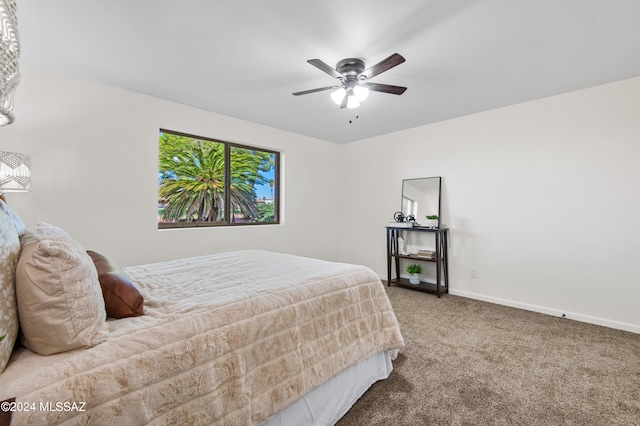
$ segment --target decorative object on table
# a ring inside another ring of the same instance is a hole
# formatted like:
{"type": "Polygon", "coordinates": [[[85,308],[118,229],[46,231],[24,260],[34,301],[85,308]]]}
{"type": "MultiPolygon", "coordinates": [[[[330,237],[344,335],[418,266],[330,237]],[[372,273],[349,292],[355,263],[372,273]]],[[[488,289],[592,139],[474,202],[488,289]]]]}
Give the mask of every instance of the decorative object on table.
{"type": "Polygon", "coordinates": [[[409,281],[410,283],[415,285],[420,284],[420,275],[422,272],[422,268],[420,265],[416,264],[411,264],[407,266],[406,271],[407,273],[411,274],[409,281]]]}
{"type": "Polygon", "coordinates": [[[18,62],[18,58],[20,53],[20,47],[18,35],[17,22],[16,4],[15,0],[0,0],[0,105],[0,126],[11,124],[15,120],[12,112],[13,106],[13,97],[20,78],[18,62]]]}
{"type": "Polygon", "coordinates": [[[398,254],[403,255],[407,255],[408,253],[406,249],[406,244],[403,238],[401,237],[399,237],[397,241],[398,247],[398,254]]]}
{"type": "Polygon", "coordinates": [[[406,218],[402,212],[399,211],[394,213],[394,222],[390,222],[388,226],[398,228],[410,228],[414,226],[414,222],[410,222],[406,220],[406,218]]]}
{"type": "Polygon", "coordinates": [[[30,169],[31,161],[30,156],[24,154],[2,151],[0,151],[0,196],[4,192],[27,192],[31,191],[31,173],[30,169]]]}
{"type": "Polygon", "coordinates": [[[427,225],[425,226],[432,228],[437,228],[438,226],[438,216],[436,215],[427,215],[426,217],[427,221],[427,225]]]}
{"type": "Polygon", "coordinates": [[[433,250],[419,249],[415,257],[426,260],[434,260],[435,258],[435,251],[433,250]]]}

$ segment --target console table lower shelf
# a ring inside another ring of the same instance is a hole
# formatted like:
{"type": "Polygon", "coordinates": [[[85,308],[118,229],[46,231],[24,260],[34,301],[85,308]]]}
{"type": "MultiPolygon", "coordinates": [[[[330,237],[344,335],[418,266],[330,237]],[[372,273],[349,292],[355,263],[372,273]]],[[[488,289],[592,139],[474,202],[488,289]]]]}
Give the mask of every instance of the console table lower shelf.
{"type": "Polygon", "coordinates": [[[420,284],[410,284],[409,279],[403,278],[398,279],[393,277],[387,284],[421,291],[435,294],[442,293],[448,293],[448,289],[446,287],[440,286],[440,292],[438,292],[437,285],[433,283],[421,281],[420,284]]]}

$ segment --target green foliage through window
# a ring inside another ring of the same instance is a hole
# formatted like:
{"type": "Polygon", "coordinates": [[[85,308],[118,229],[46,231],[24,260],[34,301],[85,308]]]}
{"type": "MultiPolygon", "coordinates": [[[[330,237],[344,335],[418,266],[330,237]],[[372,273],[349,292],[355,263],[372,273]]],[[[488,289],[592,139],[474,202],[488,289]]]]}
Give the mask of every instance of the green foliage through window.
{"type": "Polygon", "coordinates": [[[160,129],[159,139],[159,178],[158,223],[159,228],[278,223],[278,199],[279,153],[160,129]]]}

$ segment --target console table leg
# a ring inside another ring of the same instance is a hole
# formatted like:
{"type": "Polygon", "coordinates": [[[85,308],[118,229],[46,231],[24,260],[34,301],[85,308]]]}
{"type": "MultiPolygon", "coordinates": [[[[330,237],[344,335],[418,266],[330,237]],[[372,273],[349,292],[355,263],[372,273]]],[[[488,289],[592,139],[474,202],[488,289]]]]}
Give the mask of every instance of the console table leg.
{"type": "Polygon", "coordinates": [[[392,245],[391,241],[392,239],[391,230],[388,230],[387,235],[387,283],[389,287],[391,284],[391,266],[392,258],[391,254],[392,252],[392,245]]]}
{"type": "Polygon", "coordinates": [[[436,249],[435,247],[436,257],[436,293],[438,298],[440,298],[441,276],[441,261],[440,242],[440,238],[441,232],[437,232],[435,236],[435,241],[436,249]]]}

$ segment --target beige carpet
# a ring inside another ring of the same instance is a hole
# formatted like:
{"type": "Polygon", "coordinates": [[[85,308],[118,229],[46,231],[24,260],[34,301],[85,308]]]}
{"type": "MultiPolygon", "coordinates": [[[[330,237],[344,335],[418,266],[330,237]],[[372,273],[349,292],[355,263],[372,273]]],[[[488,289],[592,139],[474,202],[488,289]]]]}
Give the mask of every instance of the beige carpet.
{"type": "Polygon", "coordinates": [[[337,425],[341,426],[360,425],[640,425],[640,335],[450,295],[438,299],[433,295],[395,287],[387,287],[392,304],[400,322],[406,345],[394,363],[394,370],[388,379],[374,384],[337,425]]]}

